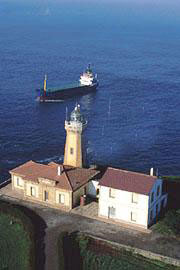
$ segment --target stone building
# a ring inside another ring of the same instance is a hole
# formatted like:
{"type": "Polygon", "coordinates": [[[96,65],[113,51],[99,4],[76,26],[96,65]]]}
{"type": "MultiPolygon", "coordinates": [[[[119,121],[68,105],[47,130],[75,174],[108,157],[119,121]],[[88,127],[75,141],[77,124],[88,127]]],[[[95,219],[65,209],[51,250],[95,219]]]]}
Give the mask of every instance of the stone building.
{"type": "Polygon", "coordinates": [[[23,194],[24,198],[30,200],[60,208],[66,210],[70,210],[74,207],[79,204],[80,198],[83,195],[87,193],[89,182],[98,174],[98,170],[83,168],[82,139],[82,133],[87,123],[84,119],[80,111],[80,107],[78,104],[71,114],[70,119],[65,121],[65,128],[67,132],[64,157],[64,164],[59,164],[52,162],[47,165],[42,164],[32,161],[30,161],[10,171],[12,183],[12,189],[23,194]]]}

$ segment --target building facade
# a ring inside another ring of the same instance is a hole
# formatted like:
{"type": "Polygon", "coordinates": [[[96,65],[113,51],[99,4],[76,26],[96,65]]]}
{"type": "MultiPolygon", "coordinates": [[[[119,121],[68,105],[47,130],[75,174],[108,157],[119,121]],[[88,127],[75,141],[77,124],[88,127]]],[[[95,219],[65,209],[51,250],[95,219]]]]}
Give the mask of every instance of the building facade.
{"type": "Polygon", "coordinates": [[[124,222],[128,224],[131,224],[145,228],[147,228],[153,223],[154,223],[159,214],[162,209],[166,207],[167,201],[167,194],[162,193],[162,179],[158,179],[157,177],[138,173],[120,170],[121,169],[108,168],[106,172],[102,178],[99,184],[100,188],[98,216],[109,219],[113,219],[115,221],[124,222]]]}
{"type": "Polygon", "coordinates": [[[89,181],[97,174],[97,171],[91,169],[77,168],[69,166],[61,165],[52,162],[47,165],[40,164],[32,161],[30,161],[12,170],[11,171],[12,189],[17,191],[21,193],[25,199],[34,201],[42,203],[48,205],[66,210],[70,210],[74,207],[78,205],[80,201],[80,197],[85,194],[88,186],[89,181]]]}

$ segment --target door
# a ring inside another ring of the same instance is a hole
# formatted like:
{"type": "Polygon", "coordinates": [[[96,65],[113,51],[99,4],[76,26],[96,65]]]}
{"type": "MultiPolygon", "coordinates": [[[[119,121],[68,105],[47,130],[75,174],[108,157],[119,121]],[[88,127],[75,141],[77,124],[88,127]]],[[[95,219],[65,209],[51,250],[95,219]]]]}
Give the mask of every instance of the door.
{"type": "Polygon", "coordinates": [[[114,207],[108,207],[108,218],[115,218],[116,210],[114,207]]]}

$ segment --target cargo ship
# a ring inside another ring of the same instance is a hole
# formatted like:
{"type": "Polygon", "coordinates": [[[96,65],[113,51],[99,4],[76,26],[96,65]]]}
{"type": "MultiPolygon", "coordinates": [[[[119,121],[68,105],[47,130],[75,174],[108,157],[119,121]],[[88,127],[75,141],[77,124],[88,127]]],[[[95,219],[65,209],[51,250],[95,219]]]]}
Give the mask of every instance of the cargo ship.
{"type": "Polygon", "coordinates": [[[89,64],[87,68],[80,76],[80,78],[78,82],[60,87],[55,87],[53,88],[47,87],[47,75],[45,75],[44,84],[44,88],[40,89],[37,89],[38,95],[37,100],[40,102],[48,102],[59,101],[79,95],[84,95],[89,93],[95,91],[98,85],[97,75],[98,74],[94,75],[90,66],[89,64]]]}

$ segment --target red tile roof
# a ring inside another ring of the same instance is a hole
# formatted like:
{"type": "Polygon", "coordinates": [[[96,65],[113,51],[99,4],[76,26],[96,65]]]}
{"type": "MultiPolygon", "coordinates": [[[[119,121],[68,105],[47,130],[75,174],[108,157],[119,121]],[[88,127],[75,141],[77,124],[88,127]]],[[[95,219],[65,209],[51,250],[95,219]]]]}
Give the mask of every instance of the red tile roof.
{"type": "Polygon", "coordinates": [[[147,195],[151,190],[157,178],[157,177],[139,173],[127,171],[119,169],[111,168],[107,168],[107,169],[104,175],[100,181],[99,185],[121,190],[137,193],[147,195]]]}
{"type": "Polygon", "coordinates": [[[28,162],[10,171],[10,173],[13,173],[23,177],[24,180],[28,180],[34,182],[39,183],[38,177],[39,178],[44,178],[56,182],[56,187],[67,190],[71,190],[74,191],[76,190],[88,182],[91,178],[97,174],[98,174],[98,171],[91,169],[81,168],[77,168],[69,166],[66,166],[52,162],[47,165],[42,164],[31,161],[28,161],[28,162]],[[58,166],[60,166],[62,172],[60,176],[58,174],[58,166]]]}

